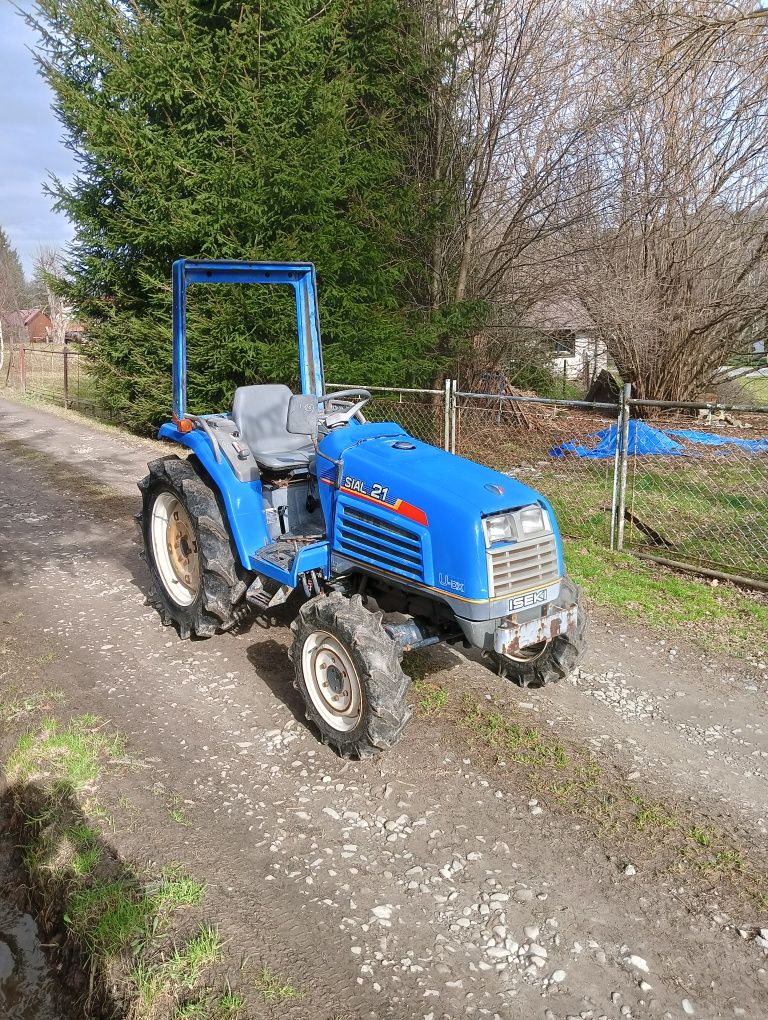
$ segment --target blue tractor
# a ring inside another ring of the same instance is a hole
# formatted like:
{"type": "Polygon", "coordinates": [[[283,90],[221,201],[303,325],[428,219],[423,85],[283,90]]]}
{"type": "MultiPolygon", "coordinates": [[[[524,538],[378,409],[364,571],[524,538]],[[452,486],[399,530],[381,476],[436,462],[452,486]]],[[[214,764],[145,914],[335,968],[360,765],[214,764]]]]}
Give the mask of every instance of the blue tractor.
{"type": "Polygon", "coordinates": [[[207,637],[232,628],[250,612],[269,613],[296,593],[291,654],[297,688],[322,739],[345,757],[367,757],[394,745],[411,715],[406,699],[409,679],[402,670],[403,652],[444,641],[482,650],[498,673],[523,686],[539,687],[569,675],[584,652],[585,617],[576,587],[565,575],[561,543],[552,508],[541,495],[511,478],[413,438],[394,422],[367,422],[362,412],[371,395],[364,389],[325,392],[314,266],[310,264],[180,260],[173,265],[173,422],[162,425],[160,435],[190,451],[185,459],[170,455],[154,461],[141,483],[143,540],[163,623],[176,625],[181,637],[207,637]],[[201,415],[188,413],[186,401],[186,296],[192,284],[275,284],[293,288],[296,302],[301,393],[295,395],[284,385],[247,385],[236,388],[231,412],[201,415]]]}

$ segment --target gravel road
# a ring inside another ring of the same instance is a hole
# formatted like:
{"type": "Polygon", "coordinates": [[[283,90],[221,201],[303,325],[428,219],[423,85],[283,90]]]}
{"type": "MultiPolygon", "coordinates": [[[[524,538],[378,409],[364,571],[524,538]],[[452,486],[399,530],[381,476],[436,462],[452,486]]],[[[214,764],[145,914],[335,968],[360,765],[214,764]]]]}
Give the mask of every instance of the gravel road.
{"type": "MultiPolygon", "coordinates": [[[[49,650],[44,683],[63,691],[70,710],[99,713],[125,735],[144,768],[125,777],[125,795],[140,821],[114,836],[122,854],[180,861],[209,882],[211,904],[234,956],[268,961],[305,993],[302,1001],[264,1008],[252,1016],[441,1019],[467,1016],[594,1020],[654,1017],[767,1017],[768,1013],[768,930],[768,915],[729,917],[716,897],[694,913],[672,881],[654,881],[630,861],[613,856],[574,821],[509,784],[429,720],[415,720],[398,749],[376,762],[343,763],[307,730],[290,681],[287,627],[260,624],[203,642],[181,642],[145,603],[148,580],[132,518],[139,506],[136,482],[161,445],[4,400],[0,404],[0,632],[33,655],[49,650]],[[170,800],[183,804],[191,825],[179,826],[157,808],[170,800]]],[[[554,732],[589,743],[654,797],[676,797],[760,846],[768,827],[767,666],[701,655],[602,615],[594,619],[589,659],[573,681],[542,692],[517,691],[462,655],[444,652],[430,679],[453,691],[487,689],[554,732]]]]}

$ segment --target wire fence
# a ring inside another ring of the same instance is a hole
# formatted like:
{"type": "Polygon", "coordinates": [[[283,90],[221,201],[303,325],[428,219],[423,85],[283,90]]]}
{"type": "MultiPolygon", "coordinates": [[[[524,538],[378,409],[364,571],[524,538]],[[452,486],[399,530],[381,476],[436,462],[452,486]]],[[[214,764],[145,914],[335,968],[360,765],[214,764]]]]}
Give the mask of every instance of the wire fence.
{"type": "MultiPolygon", "coordinates": [[[[375,422],[394,421],[401,426],[411,435],[427,443],[447,449],[447,415],[446,390],[417,389],[367,386],[363,387],[372,394],[372,399],[366,404],[364,413],[367,420],[375,422]]],[[[356,388],[349,385],[327,383],[329,390],[356,388]]]]}
{"type": "Polygon", "coordinates": [[[640,443],[627,443],[627,472],[624,509],[623,546],[653,557],[675,561],[715,572],[768,582],[768,414],[746,409],[724,409],[713,420],[700,408],[658,408],[645,402],[629,400],[629,407],[663,438],[658,451],[646,453],[640,443]]]}
{"type": "Polygon", "coordinates": [[[66,346],[36,344],[32,346],[21,346],[13,348],[10,352],[6,378],[6,385],[41,400],[61,406],[77,410],[102,420],[111,420],[112,416],[103,406],[99,399],[96,381],[88,374],[86,361],[80,353],[66,346]]]}
{"type": "MultiPolygon", "coordinates": [[[[627,387],[618,405],[547,399],[524,396],[461,392],[451,379],[442,390],[366,386],[373,396],[364,410],[369,421],[395,421],[416,438],[500,470],[544,495],[554,507],[562,533],[570,538],[700,570],[768,585],[768,406],[693,404],[667,404],[632,399],[627,387]]],[[[74,351],[38,345],[14,351],[6,383],[37,397],[107,419],[84,359],[74,351]]],[[[330,390],[351,386],[327,384],[330,390]]]]}

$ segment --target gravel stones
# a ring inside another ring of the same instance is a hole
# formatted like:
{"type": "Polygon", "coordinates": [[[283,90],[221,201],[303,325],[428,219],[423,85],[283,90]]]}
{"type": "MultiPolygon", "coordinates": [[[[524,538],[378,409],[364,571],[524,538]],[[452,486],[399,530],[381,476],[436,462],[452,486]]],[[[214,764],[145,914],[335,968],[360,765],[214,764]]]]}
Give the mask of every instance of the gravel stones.
{"type": "Polygon", "coordinates": [[[624,965],[629,969],[633,969],[638,970],[646,974],[650,972],[649,967],[645,959],[638,955],[632,954],[624,958],[624,965]]]}

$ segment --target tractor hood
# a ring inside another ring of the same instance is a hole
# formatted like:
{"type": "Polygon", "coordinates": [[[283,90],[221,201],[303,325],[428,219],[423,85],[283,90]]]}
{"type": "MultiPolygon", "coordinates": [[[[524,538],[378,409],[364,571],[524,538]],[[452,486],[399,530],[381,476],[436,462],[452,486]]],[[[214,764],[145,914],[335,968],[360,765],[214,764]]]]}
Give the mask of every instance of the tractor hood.
{"type": "Polygon", "coordinates": [[[333,552],[358,564],[418,582],[420,586],[468,603],[489,601],[485,534],[482,518],[537,502],[549,511],[558,546],[558,557],[562,573],[562,559],[554,516],[546,500],[535,491],[508,476],[410,437],[395,423],[365,424],[336,429],[320,442],[317,468],[327,521],[334,521],[333,552]],[[330,500],[336,498],[335,512],[331,512],[330,500]]]}

